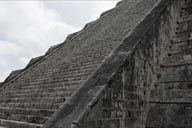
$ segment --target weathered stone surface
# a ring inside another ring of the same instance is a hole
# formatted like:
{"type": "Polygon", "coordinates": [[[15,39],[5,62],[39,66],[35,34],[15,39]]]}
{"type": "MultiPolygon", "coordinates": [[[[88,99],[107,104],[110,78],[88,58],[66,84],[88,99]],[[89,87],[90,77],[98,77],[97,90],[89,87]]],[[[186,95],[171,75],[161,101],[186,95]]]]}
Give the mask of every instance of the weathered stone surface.
{"type": "Polygon", "coordinates": [[[192,92],[191,87],[191,67],[192,63],[191,56],[191,29],[192,27],[189,19],[184,17],[190,17],[189,10],[192,10],[187,6],[191,6],[192,2],[187,0],[185,1],[175,1],[175,4],[171,5],[177,5],[171,8],[177,10],[183,10],[181,11],[174,11],[177,16],[177,23],[179,20],[179,25],[178,22],[176,27],[177,31],[170,46],[170,50],[168,56],[164,58],[164,64],[161,65],[161,74],[159,78],[159,85],[157,85],[155,89],[151,91],[150,106],[148,118],[148,127],[162,128],[160,127],[167,128],[192,128],[191,114],[191,110],[192,100],[191,96],[192,92]],[[189,8],[185,10],[183,8],[189,8]]]}
{"type": "Polygon", "coordinates": [[[191,22],[192,8],[191,10],[192,1],[188,0],[123,0],[117,4],[116,8],[103,13],[98,20],[87,24],[82,31],[69,35],[64,43],[51,47],[44,56],[32,59],[22,72],[12,74],[11,79],[9,79],[2,84],[0,95],[0,127],[15,128],[119,128],[191,128],[192,126],[190,114],[192,109],[192,84],[191,71],[192,60],[191,43],[192,37],[191,33],[192,27],[191,22]]]}

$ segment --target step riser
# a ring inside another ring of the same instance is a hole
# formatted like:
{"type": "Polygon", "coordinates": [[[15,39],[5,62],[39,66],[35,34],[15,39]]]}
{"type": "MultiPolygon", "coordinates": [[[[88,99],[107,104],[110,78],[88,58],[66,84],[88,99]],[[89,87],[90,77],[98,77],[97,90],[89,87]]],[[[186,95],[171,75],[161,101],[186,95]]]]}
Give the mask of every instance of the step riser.
{"type": "Polygon", "coordinates": [[[175,44],[176,43],[181,42],[185,42],[192,39],[192,35],[191,32],[187,32],[185,33],[177,34],[175,38],[174,39],[175,44]]]}
{"type": "Polygon", "coordinates": [[[52,76],[46,75],[48,76],[44,75],[37,76],[31,77],[26,77],[25,80],[22,81],[34,82],[35,81],[48,80],[49,77],[51,80],[62,79],[64,79],[76,77],[80,77],[89,75],[93,70],[94,69],[89,69],[91,70],[82,71],[84,72],[81,71],[80,73],[76,73],[72,72],[73,73],[58,74],[54,76],[52,76]]]}
{"type": "Polygon", "coordinates": [[[156,89],[156,90],[151,92],[151,97],[155,97],[170,98],[191,98],[192,100],[192,90],[182,90],[174,89],[170,90],[160,89],[156,89]]]}
{"type": "Polygon", "coordinates": [[[44,124],[48,119],[48,117],[39,117],[35,116],[37,117],[33,116],[29,116],[17,114],[10,114],[4,113],[0,113],[0,119],[4,119],[18,121],[30,123],[44,124]]]}
{"type": "Polygon", "coordinates": [[[31,124],[14,121],[4,120],[1,119],[0,122],[0,126],[3,126],[9,128],[42,128],[43,125],[31,124]]]}
{"type": "Polygon", "coordinates": [[[173,64],[184,63],[188,63],[192,62],[192,54],[188,54],[184,55],[173,55],[169,57],[164,59],[163,62],[167,64],[172,63],[173,64]]]}
{"type": "Polygon", "coordinates": [[[27,82],[16,83],[16,85],[18,84],[21,85],[25,85],[23,86],[28,85],[38,85],[36,86],[43,84],[58,83],[62,83],[60,82],[67,83],[73,83],[86,80],[86,78],[84,77],[82,78],[74,78],[73,80],[71,79],[64,79],[56,80],[52,80],[44,81],[46,80],[42,81],[40,81],[25,83],[27,82]]]}
{"type": "Polygon", "coordinates": [[[71,70],[70,68],[70,71],[66,71],[69,69],[66,69],[63,71],[60,69],[56,72],[52,70],[48,72],[49,71],[36,73],[36,75],[34,76],[28,76],[22,77],[22,80],[34,79],[39,78],[39,79],[48,77],[52,76],[50,78],[57,76],[62,76],[69,77],[76,76],[80,75],[78,76],[83,75],[89,73],[94,70],[97,66],[92,67],[94,66],[90,67],[91,68],[85,68],[79,67],[77,71],[77,69],[71,70]],[[57,75],[55,75],[53,76],[50,75],[53,73],[57,75]]]}
{"type": "Polygon", "coordinates": [[[11,98],[7,99],[9,98],[2,99],[1,97],[0,102],[1,103],[25,103],[35,102],[39,103],[37,102],[44,103],[50,102],[53,103],[62,103],[66,100],[65,99],[64,97],[59,98],[61,97],[57,98],[36,98],[32,99],[28,98],[11,98]]]}
{"type": "Polygon", "coordinates": [[[74,86],[78,87],[81,83],[86,82],[83,80],[79,81],[71,82],[61,82],[53,83],[49,83],[39,84],[41,85],[37,84],[26,84],[28,85],[24,84],[15,84],[15,87],[10,87],[6,89],[11,90],[13,89],[14,90],[20,89],[18,90],[23,89],[33,89],[37,88],[41,89],[46,88],[61,88],[59,87],[66,88],[71,88],[69,87],[73,88],[74,86]]]}
{"type": "Polygon", "coordinates": [[[189,41],[176,44],[172,44],[170,47],[170,52],[180,51],[184,51],[184,50],[192,48],[192,41],[191,40],[189,41]]]}
{"type": "Polygon", "coordinates": [[[179,23],[188,22],[192,20],[192,15],[191,14],[187,16],[184,16],[179,19],[178,20],[179,23]]]}
{"type": "MultiPolygon", "coordinates": [[[[74,87],[70,87],[66,88],[68,87],[64,88],[63,87],[59,88],[48,88],[42,89],[44,88],[38,88],[24,89],[23,88],[19,89],[15,89],[16,92],[14,93],[20,92],[18,93],[23,92],[25,93],[26,92],[30,93],[31,92],[37,93],[46,92],[48,93],[53,92],[61,92],[59,93],[63,92],[67,92],[66,93],[76,90],[74,89],[77,89],[78,86],[72,86],[74,87]]],[[[14,91],[14,88],[13,90],[8,91],[11,93],[15,92],[14,91]]]]}
{"type": "Polygon", "coordinates": [[[53,116],[53,113],[57,110],[52,110],[46,109],[48,110],[44,109],[26,109],[12,108],[4,108],[0,107],[0,113],[15,114],[29,115],[40,116],[50,117],[52,114],[53,116]]]}
{"type": "Polygon", "coordinates": [[[179,24],[177,30],[178,33],[189,31],[191,31],[192,29],[192,19],[191,21],[185,22],[179,24]]]}
{"type": "Polygon", "coordinates": [[[58,103],[46,105],[47,104],[39,104],[35,103],[37,104],[31,103],[2,103],[1,102],[0,107],[4,107],[17,108],[25,108],[40,109],[57,109],[63,104],[56,104],[58,103]]]}
{"type": "Polygon", "coordinates": [[[160,79],[160,81],[192,81],[192,65],[185,65],[187,66],[182,66],[176,67],[172,66],[174,67],[164,68],[162,74],[162,75],[160,79]]]}
{"type": "Polygon", "coordinates": [[[191,128],[192,122],[191,113],[192,111],[185,108],[189,107],[192,108],[192,106],[191,105],[177,104],[156,104],[152,103],[154,104],[150,104],[149,115],[150,118],[150,115],[159,115],[157,116],[151,116],[154,118],[149,120],[153,121],[152,120],[156,122],[156,124],[163,123],[173,124],[172,125],[170,128],[191,128]],[[170,116],[167,115],[174,115],[174,117],[170,116]]]}
{"type": "Polygon", "coordinates": [[[34,96],[36,95],[37,97],[42,96],[50,96],[48,95],[53,96],[58,96],[56,95],[63,96],[68,96],[76,89],[64,90],[58,90],[58,91],[54,89],[51,89],[45,92],[41,91],[37,89],[31,90],[33,89],[27,89],[29,90],[20,89],[22,90],[11,91],[11,90],[7,92],[1,94],[2,98],[4,96],[13,96],[15,94],[17,95],[22,94],[34,96]],[[54,93],[55,92],[57,93],[54,93]]]}
{"type": "Polygon", "coordinates": [[[192,82],[186,83],[182,83],[179,82],[175,83],[162,83],[157,86],[156,85],[156,89],[170,90],[174,89],[187,90],[192,90],[192,82]]]}

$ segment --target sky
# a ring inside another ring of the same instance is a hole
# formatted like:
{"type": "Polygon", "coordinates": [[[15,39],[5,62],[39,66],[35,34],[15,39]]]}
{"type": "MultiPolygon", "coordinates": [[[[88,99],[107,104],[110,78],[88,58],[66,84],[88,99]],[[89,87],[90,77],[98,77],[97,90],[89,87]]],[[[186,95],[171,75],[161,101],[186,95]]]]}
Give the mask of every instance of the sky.
{"type": "Polygon", "coordinates": [[[2,81],[9,75],[12,70],[16,70],[24,68],[30,60],[31,58],[39,56],[45,54],[49,47],[56,44],[64,42],[65,39],[68,34],[78,31],[83,28],[85,24],[98,18],[102,12],[110,9],[114,7],[119,0],[107,1],[68,1],[64,0],[52,1],[48,0],[46,1],[0,1],[0,81],[2,81]]]}

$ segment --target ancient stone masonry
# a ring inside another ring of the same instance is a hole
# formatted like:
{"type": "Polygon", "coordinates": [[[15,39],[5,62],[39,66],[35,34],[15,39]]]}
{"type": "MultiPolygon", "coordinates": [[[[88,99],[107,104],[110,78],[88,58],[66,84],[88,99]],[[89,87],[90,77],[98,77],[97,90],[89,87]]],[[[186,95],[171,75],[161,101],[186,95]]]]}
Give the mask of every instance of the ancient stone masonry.
{"type": "Polygon", "coordinates": [[[4,82],[0,84],[0,128],[85,128],[192,128],[192,119],[190,115],[192,110],[191,90],[192,88],[192,74],[191,70],[192,58],[191,51],[192,45],[192,37],[191,33],[192,29],[192,1],[188,0],[123,0],[113,9],[103,13],[99,19],[86,25],[82,31],[73,34],[68,37],[65,42],[50,48],[45,55],[32,59],[28,65],[24,69],[12,72],[8,78],[4,82]]]}
{"type": "Polygon", "coordinates": [[[176,18],[175,21],[176,25],[175,28],[175,32],[171,38],[171,43],[168,50],[168,56],[164,57],[162,63],[161,61],[160,75],[158,83],[151,93],[150,106],[148,118],[148,126],[154,128],[158,127],[169,128],[192,128],[192,120],[191,116],[192,108],[192,68],[192,44],[192,36],[191,32],[192,28],[192,1],[179,1],[177,4],[176,2],[172,4],[173,11],[176,18]]]}

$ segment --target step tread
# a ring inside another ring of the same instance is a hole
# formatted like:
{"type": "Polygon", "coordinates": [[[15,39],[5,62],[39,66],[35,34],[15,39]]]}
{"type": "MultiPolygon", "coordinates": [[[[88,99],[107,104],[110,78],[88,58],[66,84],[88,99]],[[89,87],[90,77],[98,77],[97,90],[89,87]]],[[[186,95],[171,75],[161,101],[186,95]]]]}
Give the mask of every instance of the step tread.
{"type": "Polygon", "coordinates": [[[41,116],[31,115],[19,114],[5,113],[0,113],[0,118],[3,119],[11,120],[18,121],[26,122],[31,123],[44,124],[49,118],[50,117],[41,116]]]}
{"type": "Polygon", "coordinates": [[[150,103],[163,103],[178,104],[192,104],[192,98],[168,98],[156,97],[152,97],[154,98],[150,98],[150,103]]]}
{"type": "MultiPolygon", "coordinates": [[[[34,128],[37,127],[35,128],[40,128],[44,125],[40,124],[30,123],[25,122],[17,121],[12,120],[0,119],[0,125],[7,125],[9,125],[5,123],[8,123],[17,124],[17,126],[23,125],[28,126],[30,126],[34,128]]],[[[4,126],[6,127],[8,126],[4,126]]]]}
{"type": "Polygon", "coordinates": [[[29,108],[32,109],[30,108],[37,109],[58,109],[61,105],[62,107],[63,103],[38,103],[35,102],[31,103],[0,103],[0,106],[3,107],[18,108],[29,108]]]}
{"type": "Polygon", "coordinates": [[[0,113],[6,113],[19,114],[32,115],[43,116],[47,116],[47,117],[53,114],[57,109],[40,109],[26,108],[16,108],[4,107],[0,107],[0,113]]]}
{"type": "Polygon", "coordinates": [[[190,62],[186,62],[176,63],[163,63],[159,65],[163,68],[174,67],[182,66],[191,65],[192,65],[192,61],[188,61],[190,62]]]}

